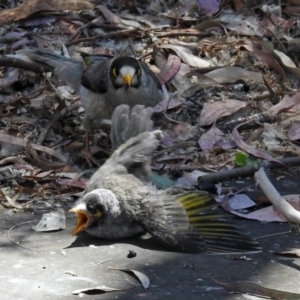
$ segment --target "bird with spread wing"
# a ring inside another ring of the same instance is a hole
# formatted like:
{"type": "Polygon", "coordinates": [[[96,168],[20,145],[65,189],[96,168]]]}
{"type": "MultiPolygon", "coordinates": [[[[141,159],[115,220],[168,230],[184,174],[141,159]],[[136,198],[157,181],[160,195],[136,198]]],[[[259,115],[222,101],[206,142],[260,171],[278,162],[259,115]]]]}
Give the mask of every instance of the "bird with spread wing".
{"type": "Polygon", "coordinates": [[[174,187],[164,190],[158,190],[150,182],[150,161],[152,153],[158,146],[164,134],[159,130],[151,131],[152,123],[151,119],[152,109],[141,106],[135,106],[132,110],[126,105],[120,105],[114,112],[112,119],[112,143],[116,149],[112,155],[95,173],[88,182],[82,198],[76,206],[69,211],[77,213],[77,223],[73,231],[74,235],[84,231],[95,237],[106,239],[118,239],[128,237],[147,232],[172,251],[195,253],[205,252],[222,253],[257,252],[261,250],[257,242],[247,236],[234,224],[226,221],[226,215],[222,210],[218,209],[213,196],[203,191],[189,190],[179,187],[174,187]]]}

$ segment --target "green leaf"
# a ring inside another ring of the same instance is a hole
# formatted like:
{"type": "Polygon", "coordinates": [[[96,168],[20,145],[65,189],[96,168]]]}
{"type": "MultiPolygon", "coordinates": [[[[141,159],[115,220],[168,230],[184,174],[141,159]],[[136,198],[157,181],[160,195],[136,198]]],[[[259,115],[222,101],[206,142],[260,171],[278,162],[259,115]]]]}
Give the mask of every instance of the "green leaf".
{"type": "Polygon", "coordinates": [[[239,152],[237,154],[236,152],[235,163],[235,167],[252,166],[257,166],[255,165],[259,164],[259,160],[257,159],[253,156],[245,153],[239,152]]]}

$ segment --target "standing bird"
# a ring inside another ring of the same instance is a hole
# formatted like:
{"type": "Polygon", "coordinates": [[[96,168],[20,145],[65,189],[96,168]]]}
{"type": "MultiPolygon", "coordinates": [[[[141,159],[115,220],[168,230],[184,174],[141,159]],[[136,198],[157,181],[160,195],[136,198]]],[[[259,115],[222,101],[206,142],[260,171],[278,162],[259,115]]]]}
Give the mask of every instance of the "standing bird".
{"type": "Polygon", "coordinates": [[[206,192],[173,187],[166,190],[158,190],[151,186],[149,179],[150,171],[150,156],[159,144],[163,134],[160,130],[148,132],[149,124],[144,116],[152,117],[148,112],[140,115],[148,125],[144,127],[145,131],[140,130],[135,137],[130,128],[134,128],[133,123],[141,121],[135,112],[142,109],[134,107],[130,115],[128,106],[123,105],[117,108],[113,115],[113,134],[121,135],[118,131],[114,131],[122,122],[124,131],[123,138],[112,137],[112,140],[122,141],[127,137],[131,137],[117,148],[112,155],[95,173],[88,182],[83,198],[79,202],[70,212],[77,213],[77,223],[73,231],[73,235],[85,231],[93,236],[106,239],[116,239],[130,237],[140,233],[147,232],[173,251],[193,253],[208,252],[226,253],[249,252],[257,252],[261,249],[256,242],[242,233],[234,224],[229,223],[223,219],[227,216],[220,211],[213,209],[217,206],[212,196],[206,192]]]}
{"type": "Polygon", "coordinates": [[[55,53],[47,50],[35,49],[24,49],[17,51],[14,57],[53,67],[56,74],[75,90],[79,94],[82,105],[85,111],[85,115],[83,124],[86,131],[86,153],[90,155],[89,146],[89,132],[93,127],[94,120],[110,119],[115,108],[119,105],[126,104],[132,107],[137,104],[141,104],[148,107],[153,107],[163,99],[163,94],[160,82],[156,76],[145,63],[141,62],[134,58],[125,56],[119,57],[108,57],[92,55],[86,57],[88,61],[86,68],[83,63],[55,53]]]}

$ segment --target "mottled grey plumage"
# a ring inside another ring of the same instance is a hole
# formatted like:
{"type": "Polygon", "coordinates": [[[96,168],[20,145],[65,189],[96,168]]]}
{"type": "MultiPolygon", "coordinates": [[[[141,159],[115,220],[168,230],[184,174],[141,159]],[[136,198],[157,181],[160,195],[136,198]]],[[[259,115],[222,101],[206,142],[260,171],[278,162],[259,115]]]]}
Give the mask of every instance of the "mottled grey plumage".
{"type": "MultiPolygon", "coordinates": [[[[149,233],[173,251],[196,253],[204,251],[228,253],[239,252],[256,252],[260,249],[257,243],[246,236],[234,225],[224,221],[224,213],[218,210],[210,211],[216,204],[212,196],[205,192],[197,191],[186,191],[181,188],[175,187],[165,190],[156,190],[144,177],[150,169],[149,163],[151,155],[158,145],[163,135],[161,131],[157,130],[152,132],[142,132],[131,138],[119,147],[107,161],[96,172],[88,182],[84,195],[76,207],[70,211],[78,213],[78,222],[72,234],[76,234],[84,230],[96,237],[110,239],[129,237],[145,231],[149,233]],[[133,165],[135,171],[140,167],[143,172],[131,172],[133,165]]],[[[134,116],[133,112],[142,108],[133,108],[131,115],[128,108],[120,107],[112,117],[118,117],[124,113],[127,117],[134,116]]]]}
{"type": "Polygon", "coordinates": [[[79,93],[85,112],[84,126],[86,130],[91,130],[94,120],[110,119],[115,108],[121,104],[127,104],[131,107],[137,104],[153,107],[161,101],[163,96],[159,80],[147,65],[131,57],[118,57],[112,58],[97,56],[90,56],[90,61],[85,69],[83,63],[55,53],[47,50],[35,49],[24,49],[17,51],[16,57],[19,58],[33,61],[41,64],[45,64],[53,67],[56,74],[60,77],[75,90],[79,93]],[[124,66],[123,75],[128,71],[133,73],[130,74],[132,80],[128,85],[120,72],[124,66]]]}
{"type": "MultiPolygon", "coordinates": [[[[113,150],[116,150],[120,147],[131,138],[138,136],[138,134],[145,132],[150,132],[153,128],[153,122],[151,118],[153,111],[151,107],[146,107],[142,105],[138,105],[134,106],[131,111],[128,105],[119,105],[115,110],[112,117],[111,138],[113,150]]],[[[151,169],[150,168],[150,155],[146,155],[143,159],[145,159],[141,162],[139,161],[137,162],[132,160],[131,157],[127,158],[126,168],[128,173],[133,175],[139,179],[144,182],[149,182],[151,169]]],[[[141,147],[147,146],[145,148],[154,150],[156,148],[149,148],[148,144],[146,144],[141,147]]],[[[142,151],[138,148],[134,147],[134,151],[142,151]]],[[[129,152],[128,155],[132,155],[129,152]]]]}
{"type": "Polygon", "coordinates": [[[112,116],[111,135],[112,146],[114,150],[123,144],[132,137],[134,137],[143,132],[150,132],[153,128],[153,122],[151,118],[153,111],[151,107],[144,108],[146,107],[143,105],[135,105],[130,111],[130,107],[127,105],[119,105],[114,111],[112,116]]]}

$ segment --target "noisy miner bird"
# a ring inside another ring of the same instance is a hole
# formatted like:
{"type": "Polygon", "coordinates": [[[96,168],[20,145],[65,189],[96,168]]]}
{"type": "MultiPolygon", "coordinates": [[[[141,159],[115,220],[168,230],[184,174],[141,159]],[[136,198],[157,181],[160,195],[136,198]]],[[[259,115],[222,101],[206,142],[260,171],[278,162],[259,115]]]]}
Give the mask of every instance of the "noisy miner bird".
{"type": "MultiPolygon", "coordinates": [[[[166,190],[156,190],[148,181],[150,170],[150,156],[159,144],[163,134],[159,129],[149,133],[147,124],[144,128],[146,131],[132,137],[116,149],[110,158],[96,171],[87,184],[83,197],[76,206],[69,211],[77,214],[77,223],[73,231],[73,236],[84,231],[95,237],[106,239],[117,239],[129,237],[142,233],[147,232],[173,251],[193,253],[208,252],[225,253],[256,252],[260,250],[257,242],[246,236],[233,224],[225,220],[226,215],[219,210],[215,210],[216,204],[212,196],[206,192],[193,190],[188,191],[178,187],[173,187],[166,190]]],[[[120,126],[119,122],[124,125],[123,129],[128,132],[132,132],[128,128],[134,128],[133,123],[138,121],[134,112],[140,109],[133,108],[130,115],[128,106],[123,105],[117,108],[113,116],[113,131],[120,126]]],[[[147,111],[143,116],[151,117],[147,111]]],[[[113,136],[113,140],[123,140],[113,136]]],[[[114,134],[120,134],[115,130],[114,134]]]]}
{"type": "Polygon", "coordinates": [[[110,119],[115,108],[119,105],[126,104],[131,107],[137,104],[141,104],[148,107],[153,107],[163,99],[163,94],[160,82],[156,76],[145,63],[139,61],[132,57],[124,56],[120,57],[90,56],[86,56],[87,66],[85,67],[83,63],[55,53],[48,50],[34,49],[23,49],[16,52],[15,57],[35,62],[36,63],[53,67],[56,74],[60,77],[78,93],[80,97],[82,105],[85,111],[85,116],[83,125],[86,131],[86,153],[89,153],[89,145],[88,133],[93,127],[94,120],[110,119]]]}

